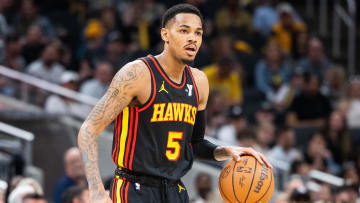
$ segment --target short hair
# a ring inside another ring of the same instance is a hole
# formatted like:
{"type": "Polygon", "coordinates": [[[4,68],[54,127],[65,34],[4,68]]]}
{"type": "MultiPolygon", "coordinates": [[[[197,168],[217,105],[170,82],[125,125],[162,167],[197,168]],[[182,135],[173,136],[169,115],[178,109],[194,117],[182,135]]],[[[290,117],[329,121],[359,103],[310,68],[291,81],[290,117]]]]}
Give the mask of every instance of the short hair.
{"type": "Polygon", "coordinates": [[[80,198],[83,191],[86,190],[86,187],[82,186],[73,186],[69,188],[68,188],[64,193],[62,196],[62,202],[65,203],[72,203],[72,200],[75,198],[80,198]]]}
{"type": "Polygon", "coordinates": [[[177,14],[182,13],[189,13],[194,14],[200,17],[202,23],[203,25],[203,18],[200,12],[196,7],[189,4],[178,4],[168,9],[163,16],[162,21],[162,28],[166,28],[165,27],[171,19],[175,17],[177,14]]]}

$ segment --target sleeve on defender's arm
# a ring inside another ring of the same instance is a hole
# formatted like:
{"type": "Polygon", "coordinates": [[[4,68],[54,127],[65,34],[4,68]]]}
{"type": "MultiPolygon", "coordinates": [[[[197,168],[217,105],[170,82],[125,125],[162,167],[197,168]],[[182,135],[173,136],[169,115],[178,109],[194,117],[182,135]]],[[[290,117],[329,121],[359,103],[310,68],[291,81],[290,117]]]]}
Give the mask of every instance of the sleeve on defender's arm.
{"type": "Polygon", "coordinates": [[[206,122],[205,114],[205,110],[203,110],[197,112],[195,123],[193,131],[192,139],[191,141],[193,149],[195,156],[201,159],[214,160],[215,160],[214,153],[215,148],[216,149],[217,145],[215,145],[207,140],[204,139],[206,122]]]}

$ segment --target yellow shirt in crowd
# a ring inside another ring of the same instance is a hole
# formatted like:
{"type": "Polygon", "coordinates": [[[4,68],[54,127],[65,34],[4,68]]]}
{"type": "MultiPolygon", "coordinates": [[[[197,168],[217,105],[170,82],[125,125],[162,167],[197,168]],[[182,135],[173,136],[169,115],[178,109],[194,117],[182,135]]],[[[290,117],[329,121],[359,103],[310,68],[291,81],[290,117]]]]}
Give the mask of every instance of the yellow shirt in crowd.
{"type": "Polygon", "coordinates": [[[215,64],[211,64],[213,65],[208,66],[203,69],[204,73],[206,74],[209,81],[210,91],[218,90],[222,92],[226,100],[227,101],[231,104],[238,104],[242,102],[242,86],[241,79],[238,73],[234,71],[230,73],[228,77],[220,79],[218,76],[218,70],[219,66],[215,64]]]}

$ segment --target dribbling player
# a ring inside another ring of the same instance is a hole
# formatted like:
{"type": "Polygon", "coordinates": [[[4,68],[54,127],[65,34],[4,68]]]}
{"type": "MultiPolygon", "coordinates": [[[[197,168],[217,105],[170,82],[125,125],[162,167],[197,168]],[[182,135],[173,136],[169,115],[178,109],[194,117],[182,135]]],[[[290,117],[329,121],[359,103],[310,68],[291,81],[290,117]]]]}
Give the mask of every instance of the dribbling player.
{"type": "Polygon", "coordinates": [[[203,25],[203,19],[198,9],[188,4],[179,4],[167,10],[163,17],[161,35],[164,45],[164,51],[159,55],[145,57],[126,64],[114,77],[109,88],[106,93],[94,108],[80,129],[78,140],[78,144],[83,155],[91,202],[139,203],[143,202],[152,203],[172,203],[189,202],[187,191],[180,179],[191,169],[194,157],[219,161],[231,158],[239,160],[241,154],[251,154],[262,163],[271,167],[263,155],[250,148],[217,146],[204,139],[205,123],[205,110],[209,92],[208,80],[202,71],[188,66],[194,59],[202,43],[203,25]],[[110,196],[106,193],[99,173],[97,136],[115,119],[115,125],[112,152],[112,158],[117,167],[111,187],[110,196]]]}

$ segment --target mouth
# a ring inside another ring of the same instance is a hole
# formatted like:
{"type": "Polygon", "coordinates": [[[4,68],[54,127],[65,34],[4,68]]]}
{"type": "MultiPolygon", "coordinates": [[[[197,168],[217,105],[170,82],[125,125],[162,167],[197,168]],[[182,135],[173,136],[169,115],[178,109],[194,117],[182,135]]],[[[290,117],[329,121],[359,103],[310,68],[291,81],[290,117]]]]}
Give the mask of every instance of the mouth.
{"type": "Polygon", "coordinates": [[[194,56],[196,54],[196,50],[197,50],[195,45],[190,45],[185,47],[186,53],[190,56],[194,56]]]}

